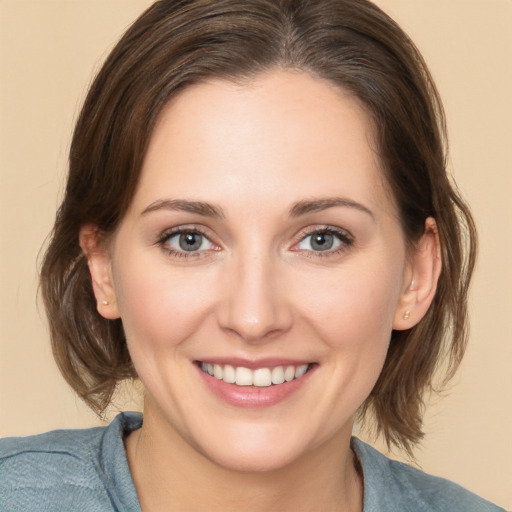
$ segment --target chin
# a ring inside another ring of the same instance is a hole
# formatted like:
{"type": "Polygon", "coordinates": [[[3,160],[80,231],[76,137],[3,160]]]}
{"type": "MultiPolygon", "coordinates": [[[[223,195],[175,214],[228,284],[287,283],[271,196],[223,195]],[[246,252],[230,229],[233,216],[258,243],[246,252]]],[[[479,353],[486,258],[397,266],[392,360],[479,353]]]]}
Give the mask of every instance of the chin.
{"type": "Polygon", "coordinates": [[[225,446],[216,445],[210,450],[204,450],[203,453],[211,462],[229,471],[249,473],[257,472],[262,473],[279,471],[290,466],[305,455],[303,447],[292,446],[282,442],[279,444],[272,440],[262,443],[248,442],[244,440],[239,443],[235,442],[225,446]]]}
{"type": "Polygon", "coordinates": [[[242,472],[274,472],[288,468],[310,456],[322,445],[334,447],[341,440],[337,433],[328,428],[321,429],[308,427],[306,422],[293,428],[294,422],[282,420],[274,424],[248,423],[239,423],[226,427],[219,431],[215,432],[210,431],[201,435],[197,432],[196,440],[203,439],[206,443],[198,443],[194,448],[213,463],[229,471],[242,472]]]}

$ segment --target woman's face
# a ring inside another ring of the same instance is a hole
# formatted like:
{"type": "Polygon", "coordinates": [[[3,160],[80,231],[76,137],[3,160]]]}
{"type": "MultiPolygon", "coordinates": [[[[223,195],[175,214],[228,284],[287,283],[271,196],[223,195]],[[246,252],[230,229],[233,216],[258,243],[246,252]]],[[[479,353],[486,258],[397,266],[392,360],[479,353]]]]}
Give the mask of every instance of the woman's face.
{"type": "Polygon", "coordinates": [[[131,356],[146,392],[145,425],[173,435],[191,448],[224,467],[246,470],[280,468],[323,447],[348,442],[355,412],[369,394],[382,369],[392,329],[404,313],[401,299],[412,279],[404,239],[393,198],[386,187],[372,144],[372,131],[368,117],[357,101],[328,83],[301,73],[274,71],[241,86],[218,80],[190,87],[173,100],[165,110],[153,134],[133,201],[110,246],[112,291],[110,316],[121,315],[131,356]]]}

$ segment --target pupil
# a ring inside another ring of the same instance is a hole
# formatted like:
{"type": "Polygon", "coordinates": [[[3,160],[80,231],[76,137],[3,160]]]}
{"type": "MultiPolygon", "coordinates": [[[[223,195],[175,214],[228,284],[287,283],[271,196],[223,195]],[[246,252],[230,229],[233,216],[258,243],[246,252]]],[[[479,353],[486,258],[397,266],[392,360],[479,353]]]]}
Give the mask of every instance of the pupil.
{"type": "Polygon", "coordinates": [[[181,234],[179,240],[179,244],[181,249],[185,251],[193,251],[199,249],[202,243],[202,235],[194,233],[187,233],[185,234],[181,234]]]}
{"type": "Polygon", "coordinates": [[[312,245],[313,249],[317,250],[322,251],[328,250],[332,248],[334,240],[333,235],[328,233],[318,232],[312,239],[312,245]]]}

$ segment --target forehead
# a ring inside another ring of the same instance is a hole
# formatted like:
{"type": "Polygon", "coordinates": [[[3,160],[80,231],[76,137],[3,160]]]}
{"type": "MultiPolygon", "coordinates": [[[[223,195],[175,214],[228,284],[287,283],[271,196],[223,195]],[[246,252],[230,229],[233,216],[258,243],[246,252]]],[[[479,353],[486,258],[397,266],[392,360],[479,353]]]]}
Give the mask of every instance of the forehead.
{"type": "Polygon", "coordinates": [[[243,203],[256,205],[276,200],[293,202],[306,196],[342,195],[361,201],[371,201],[374,208],[390,209],[392,205],[373,146],[373,128],[369,117],[358,100],[328,81],[312,77],[304,72],[274,71],[239,84],[221,80],[213,80],[189,87],[171,100],[162,113],[151,138],[134,202],[140,207],[163,194],[194,199],[201,194],[214,203],[242,196],[243,203]]]}

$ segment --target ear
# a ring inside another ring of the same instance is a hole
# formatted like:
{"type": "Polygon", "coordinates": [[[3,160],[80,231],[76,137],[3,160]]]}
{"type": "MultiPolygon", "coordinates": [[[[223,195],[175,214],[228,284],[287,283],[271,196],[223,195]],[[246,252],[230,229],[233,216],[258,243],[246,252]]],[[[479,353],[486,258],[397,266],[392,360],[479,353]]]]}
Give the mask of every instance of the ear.
{"type": "Polygon", "coordinates": [[[436,221],[430,216],[425,222],[425,230],[423,235],[410,251],[401,294],[395,313],[393,324],[393,330],[403,330],[412,328],[422,319],[428,310],[434,298],[442,265],[439,237],[436,221]]]}
{"type": "Polygon", "coordinates": [[[99,229],[94,225],[89,224],[84,226],[80,229],[79,238],[79,242],[83,252],[87,259],[89,270],[91,275],[93,291],[97,302],[97,309],[100,315],[107,319],[116,319],[121,317],[118,309],[111,268],[111,259],[108,245],[104,239],[102,239],[99,229]]]}

